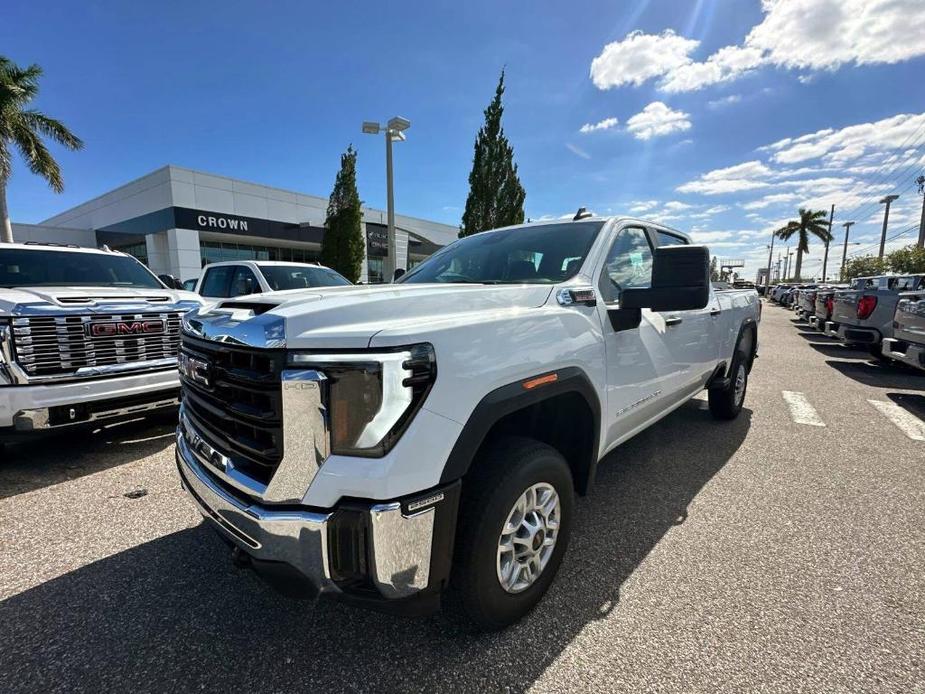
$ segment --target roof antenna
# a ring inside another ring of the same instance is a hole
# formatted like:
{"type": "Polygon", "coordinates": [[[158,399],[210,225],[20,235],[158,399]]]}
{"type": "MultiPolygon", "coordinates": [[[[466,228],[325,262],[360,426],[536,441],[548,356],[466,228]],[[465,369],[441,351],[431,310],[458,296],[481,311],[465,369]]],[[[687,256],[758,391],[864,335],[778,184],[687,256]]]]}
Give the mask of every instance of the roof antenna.
{"type": "Polygon", "coordinates": [[[590,212],[584,207],[579,207],[572,221],[576,221],[593,216],[591,212],[590,212]]]}

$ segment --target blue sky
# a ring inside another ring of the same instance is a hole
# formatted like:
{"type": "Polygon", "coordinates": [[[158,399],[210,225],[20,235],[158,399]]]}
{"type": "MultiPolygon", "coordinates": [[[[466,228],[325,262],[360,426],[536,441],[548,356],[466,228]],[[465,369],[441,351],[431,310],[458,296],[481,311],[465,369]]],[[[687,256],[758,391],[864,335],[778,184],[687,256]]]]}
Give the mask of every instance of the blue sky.
{"type": "MultiPolygon", "coordinates": [[[[878,237],[878,195],[901,190],[889,229],[893,235],[917,223],[920,199],[910,181],[925,169],[925,4],[918,0],[639,0],[627,2],[429,2],[389,11],[387,3],[226,2],[90,3],[16,3],[4,9],[0,37],[3,54],[20,63],[39,63],[46,71],[37,107],[64,120],[87,143],[83,152],[59,152],[67,189],[58,196],[17,162],[7,193],[13,220],[33,223],[168,163],[321,195],[330,192],[342,150],[351,142],[359,149],[359,189],[366,204],[384,208],[384,155],[381,140],[359,133],[360,121],[401,114],[414,122],[407,141],[396,147],[396,207],[403,213],[457,224],[464,203],[473,141],[502,65],[507,69],[505,124],[526,190],[528,217],[560,216],[585,205],[597,212],[658,218],[710,244],[717,256],[746,258],[748,275],[765,262],[768,231],[806,204],[826,208],[836,202],[836,239],[841,239],[840,221],[858,216],[851,236],[867,245],[878,237]]],[[[822,253],[815,246],[807,263],[812,271],[822,253]]]]}

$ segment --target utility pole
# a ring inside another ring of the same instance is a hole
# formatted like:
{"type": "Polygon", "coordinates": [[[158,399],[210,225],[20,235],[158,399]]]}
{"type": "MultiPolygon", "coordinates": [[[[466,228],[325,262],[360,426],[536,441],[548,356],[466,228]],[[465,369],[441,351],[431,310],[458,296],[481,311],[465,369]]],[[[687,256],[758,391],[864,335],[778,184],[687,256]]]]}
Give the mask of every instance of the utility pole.
{"type": "Polygon", "coordinates": [[[785,279],[786,280],[790,279],[790,258],[792,254],[788,244],[786,251],[786,256],[785,267],[784,271],[785,279]]]}
{"type": "Polygon", "coordinates": [[[771,242],[769,249],[769,257],[768,262],[766,279],[765,286],[765,295],[767,298],[769,290],[771,269],[773,255],[774,241],[775,235],[772,231],[771,242]]]}
{"type": "Polygon", "coordinates": [[[834,216],[835,205],[831,204],[830,216],[828,224],[829,239],[826,239],[824,256],[822,268],[822,278],[823,284],[826,280],[827,260],[828,256],[833,222],[834,216]]]}
{"type": "Polygon", "coordinates": [[[879,260],[883,258],[885,250],[886,235],[888,226],[889,213],[891,204],[894,200],[898,199],[899,195],[893,194],[886,196],[878,202],[886,205],[879,250],[879,260]]]}
{"type": "Polygon", "coordinates": [[[918,193],[923,196],[923,202],[917,245],[918,248],[925,248],[925,175],[919,175],[915,181],[918,185],[918,193]]]}
{"type": "Polygon", "coordinates": [[[845,270],[848,242],[850,227],[856,222],[850,221],[843,223],[843,225],[845,228],[845,233],[843,253],[842,263],[841,264],[840,279],[844,280],[844,274],[845,270]]]}

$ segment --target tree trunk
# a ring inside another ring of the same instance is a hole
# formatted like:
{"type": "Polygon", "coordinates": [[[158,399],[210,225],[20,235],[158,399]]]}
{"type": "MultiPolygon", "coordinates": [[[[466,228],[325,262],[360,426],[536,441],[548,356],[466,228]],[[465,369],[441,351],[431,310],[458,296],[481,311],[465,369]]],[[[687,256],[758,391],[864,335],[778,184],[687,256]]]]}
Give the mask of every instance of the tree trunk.
{"type": "Polygon", "coordinates": [[[2,223],[2,227],[0,227],[0,242],[5,243],[13,243],[13,238],[11,224],[8,211],[6,199],[6,182],[0,179],[0,223],[2,223]]]}
{"type": "Polygon", "coordinates": [[[796,260],[794,277],[798,282],[801,278],[801,273],[802,257],[803,253],[801,249],[798,247],[796,258],[796,260]]]}

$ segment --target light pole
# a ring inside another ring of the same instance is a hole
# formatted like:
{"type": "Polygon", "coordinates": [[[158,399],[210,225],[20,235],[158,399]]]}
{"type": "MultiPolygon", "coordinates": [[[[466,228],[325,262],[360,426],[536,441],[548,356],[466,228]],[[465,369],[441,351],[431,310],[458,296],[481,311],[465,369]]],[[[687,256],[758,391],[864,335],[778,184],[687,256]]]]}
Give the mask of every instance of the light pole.
{"type": "Polygon", "coordinates": [[[850,228],[855,222],[849,221],[842,224],[845,228],[845,235],[843,253],[842,264],[841,262],[840,279],[844,280],[844,275],[846,261],[847,251],[850,228]]]}
{"type": "Polygon", "coordinates": [[[828,225],[829,238],[826,241],[825,246],[825,250],[822,269],[822,277],[824,283],[826,279],[827,261],[829,252],[829,248],[832,235],[831,233],[834,216],[835,205],[832,203],[828,225]]]}
{"type": "Polygon", "coordinates": [[[793,254],[788,245],[786,251],[785,268],[784,272],[785,280],[790,280],[789,272],[790,274],[790,259],[793,254]]]}
{"type": "Polygon", "coordinates": [[[769,290],[771,269],[773,254],[774,243],[775,235],[772,231],[771,242],[769,249],[769,257],[768,262],[766,279],[765,286],[765,296],[767,297],[769,290]]]}
{"type": "Polygon", "coordinates": [[[884,255],[887,229],[890,207],[891,203],[900,196],[896,194],[892,194],[886,196],[878,202],[886,205],[879,250],[879,258],[882,259],[884,255]]]}
{"type": "Polygon", "coordinates": [[[396,266],[395,227],[394,209],[392,141],[405,141],[404,131],[411,127],[411,122],[404,118],[396,116],[388,121],[384,128],[377,122],[365,121],[362,125],[362,132],[366,134],[378,134],[384,131],[386,146],[387,204],[387,254],[383,269],[383,281],[392,282],[396,266]]]}

